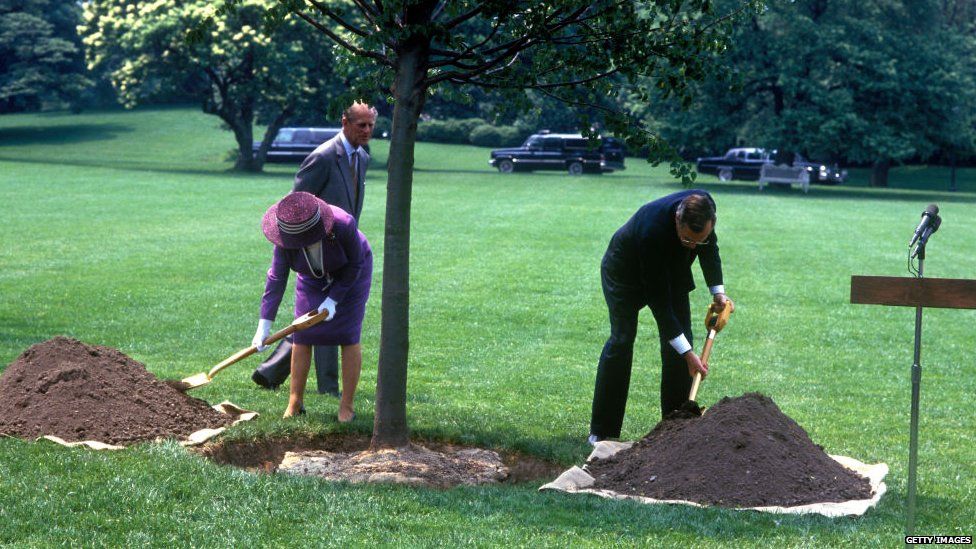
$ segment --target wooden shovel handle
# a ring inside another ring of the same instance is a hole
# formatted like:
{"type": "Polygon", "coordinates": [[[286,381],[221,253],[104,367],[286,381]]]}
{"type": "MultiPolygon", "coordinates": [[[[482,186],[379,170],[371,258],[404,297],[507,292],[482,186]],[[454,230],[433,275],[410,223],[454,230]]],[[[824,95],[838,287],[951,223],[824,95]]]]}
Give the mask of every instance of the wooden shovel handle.
{"type": "MultiPolygon", "coordinates": [[[[711,353],[715,335],[717,331],[713,329],[710,329],[700,358],[703,364],[707,364],[708,359],[711,353]]],[[[702,377],[700,372],[696,372],[694,376],[692,385],[688,400],[695,400],[702,377]]]]}
{"type": "MultiPolygon", "coordinates": [[[[295,332],[308,328],[322,321],[330,314],[327,310],[321,313],[311,312],[297,318],[288,326],[270,335],[264,340],[263,345],[267,346],[272,344],[295,332]]],[[[251,346],[237,352],[215,366],[208,373],[208,378],[212,378],[223,369],[257,352],[257,347],[251,346]]]]}

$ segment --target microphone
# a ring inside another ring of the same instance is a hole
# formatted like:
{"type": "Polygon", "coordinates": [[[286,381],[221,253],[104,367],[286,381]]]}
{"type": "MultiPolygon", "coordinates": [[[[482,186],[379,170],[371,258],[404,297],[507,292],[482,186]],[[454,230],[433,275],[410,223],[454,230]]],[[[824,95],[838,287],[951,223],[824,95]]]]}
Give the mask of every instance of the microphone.
{"type": "Polygon", "coordinates": [[[931,224],[933,219],[938,217],[939,207],[935,204],[929,204],[922,213],[921,220],[915,230],[913,236],[910,241],[909,247],[913,246],[919,239],[926,227],[931,224]]]}
{"type": "MultiPolygon", "coordinates": [[[[923,230],[921,235],[918,240],[918,244],[912,255],[913,258],[919,255],[921,250],[924,250],[928,240],[931,235],[938,230],[941,224],[941,216],[935,215],[932,222],[923,230]]],[[[924,259],[924,254],[922,256],[924,259]]]]}

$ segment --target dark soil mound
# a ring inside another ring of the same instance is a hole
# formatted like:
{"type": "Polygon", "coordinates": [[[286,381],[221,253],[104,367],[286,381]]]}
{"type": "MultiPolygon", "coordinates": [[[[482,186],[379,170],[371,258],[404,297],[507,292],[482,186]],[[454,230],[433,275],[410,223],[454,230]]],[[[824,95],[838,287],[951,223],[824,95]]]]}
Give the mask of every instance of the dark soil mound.
{"type": "Polygon", "coordinates": [[[671,500],[675,499],[728,507],[787,506],[870,498],[872,494],[869,481],[837,463],[812,441],[801,427],[782,412],[770,398],[757,393],[750,393],[736,398],[723,398],[700,418],[672,416],[664,420],[632,447],[606,459],[591,461],[585,468],[597,480],[593,488],[614,490],[619,493],[671,500]]]}
{"type": "Polygon", "coordinates": [[[202,428],[214,428],[230,424],[233,419],[212,409],[205,401],[187,396],[158,379],[146,370],[145,366],[113,348],[87,345],[72,338],[57,337],[31,347],[6,368],[0,378],[0,434],[29,438],[52,434],[68,441],[94,440],[115,444],[126,444],[166,437],[181,438],[202,428]]]}

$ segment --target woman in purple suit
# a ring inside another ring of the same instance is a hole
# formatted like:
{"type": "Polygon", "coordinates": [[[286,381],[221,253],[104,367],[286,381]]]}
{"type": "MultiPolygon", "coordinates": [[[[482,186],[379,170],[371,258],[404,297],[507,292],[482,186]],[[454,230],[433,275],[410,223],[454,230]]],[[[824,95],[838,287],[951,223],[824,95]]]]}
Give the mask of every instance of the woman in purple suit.
{"type": "Polygon", "coordinates": [[[297,272],[295,318],[312,311],[330,312],[324,321],[294,334],[289,402],[283,417],[304,413],[303,396],[311,362],[311,345],[341,345],[342,395],[337,419],[344,423],[355,419],[353,401],[361,370],[362,356],[360,341],[362,324],[371,284],[372,268],[372,254],[368,241],[358,229],[354,217],[339,208],[328,204],[310,193],[296,192],[288,195],[267,210],[261,226],[267,239],[275,245],[261,305],[258,327],[252,342],[261,352],[268,347],[262,344],[269,334],[286,287],[290,269],[297,272]]]}

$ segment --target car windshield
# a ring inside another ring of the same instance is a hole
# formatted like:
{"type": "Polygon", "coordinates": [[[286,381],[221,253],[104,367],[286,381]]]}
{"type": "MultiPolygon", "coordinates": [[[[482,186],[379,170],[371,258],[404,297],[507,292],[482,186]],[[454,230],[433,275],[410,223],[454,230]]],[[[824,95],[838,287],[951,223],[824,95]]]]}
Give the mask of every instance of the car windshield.
{"type": "Polygon", "coordinates": [[[295,130],[291,128],[285,128],[278,131],[275,141],[280,142],[292,142],[295,130]]]}
{"type": "Polygon", "coordinates": [[[759,152],[748,152],[746,158],[749,160],[762,160],[763,158],[763,153],[759,152]]]}
{"type": "Polygon", "coordinates": [[[541,148],[543,140],[539,137],[535,136],[530,136],[523,145],[523,148],[541,148]]]}

